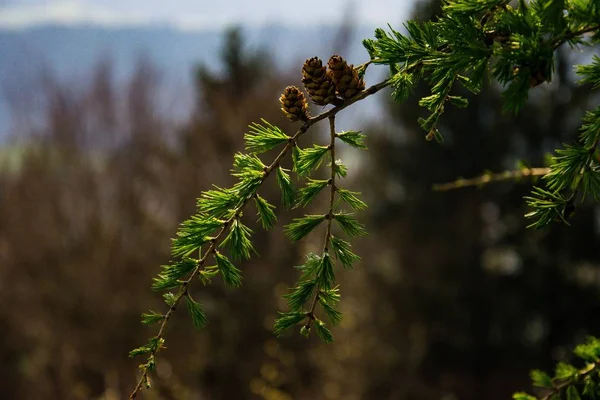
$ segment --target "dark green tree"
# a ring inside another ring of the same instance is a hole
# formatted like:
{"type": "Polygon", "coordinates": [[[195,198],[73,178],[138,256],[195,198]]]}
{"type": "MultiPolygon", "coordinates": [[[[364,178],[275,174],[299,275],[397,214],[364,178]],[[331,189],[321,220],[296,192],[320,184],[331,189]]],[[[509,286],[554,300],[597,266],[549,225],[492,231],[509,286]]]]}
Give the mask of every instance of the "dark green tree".
{"type": "MultiPolygon", "coordinates": [[[[427,116],[417,100],[428,95],[430,89],[423,83],[414,89],[414,98],[399,104],[390,100],[384,103],[395,122],[383,128],[375,126],[365,129],[369,134],[369,161],[361,171],[361,179],[372,183],[369,200],[371,241],[364,248],[376,245],[391,252],[402,277],[399,281],[386,279],[379,268],[372,268],[370,287],[388,288],[377,292],[379,298],[369,307],[377,309],[391,303],[395,311],[394,324],[377,328],[378,338],[399,355],[390,365],[372,359],[371,368],[380,368],[381,378],[373,382],[371,396],[389,396],[394,375],[412,376],[402,389],[418,398],[419,387],[437,388],[430,397],[453,394],[460,399],[478,398],[495,399],[508,398],[515,388],[525,387],[529,367],[550,367],[581,339],[581,334],[597,332],[599,327],[593,316],[599,305],[597,292],[589,281],[577,279],[585,267],[597,264],[598,234],[594,208],[579,206],[570,227],[558,224],[538,232],[525,228],[530,223],[522,216],[529,211],[523,200],[530,190],[532,179],[528,178],[440,193],[431,191],[434,184],[480,175],[485,171],[522,170],[524,159],[529,166],[545,166],[548,152],[577,137],[582,107],[598,100],[590,85],[579,85],[571,73],[578,56],[562,49],[557,55],[552,86],[543,85],[531,91],[531,98],[518,114],[496,112],[502,108],[501,86],[486,85],[477,97],[460,88],[455,93],[469,99],[469,108],[448,110],[438,125],[446,138],[443,146],[434,146],[423,140],[415,115],[427,116]],[[423,353],[411,366],[404,356],[420,344],[423,353]],[[423,332],[417,338],[413,337],[416,326],[423,332]]],[[[430,5],[417,12],[417,20],[430,20],[435,7],[430,5]]]]}

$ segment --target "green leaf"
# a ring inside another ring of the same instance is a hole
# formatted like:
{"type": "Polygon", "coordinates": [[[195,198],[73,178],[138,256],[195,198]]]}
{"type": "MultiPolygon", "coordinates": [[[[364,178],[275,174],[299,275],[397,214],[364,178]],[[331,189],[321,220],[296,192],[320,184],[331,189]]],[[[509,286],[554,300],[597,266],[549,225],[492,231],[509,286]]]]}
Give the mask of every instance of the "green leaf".
{"type": "Polygon", "coordinates": [[[552,380],[550,376],[544,372],[540,370],[535,369],[530,372],[530,376],[533,382],[534,387],[535,386],[547,388],[551,388],[553,387],[552,380]]]}
{"type": "Polygon", "coordinates": [[[418,123],[424,130],[428,132],[426,136],[426,140],[430,141],[434,139],[439,143],[443,143],[443,138],[435,126],[438,120],[441,115],[438,111],[430,115],[427,119],[421,118],[418,119],[418,123]]]}
{"type": "Polygon", "coordinates": [[[471,76],[456,75],[458,80],[466,89],[475,94],[478,94],[481,90],[485,74],[486,74],[488,65],[487,63],[488,59],[486,58],[476,63],[473,69],[471,76]]]}
{"type": "Polygon", "coordinates": [[[152,290],[159,291],[166,290],[170,290],[176,288],[180,285],[180,281],[179,283],[178,280],[174,280],[166,278],[160,274],[156,277],[152,278],[153,282],[151,286],[152,290]]]}
{"type": "Polygon", "coordinates": [[[320,290],[319,294],[319,298],[331,305],[336,306],[339,302],[341,298],[341,296],[339,292],[339,286],[335,286],[337,287],[329,289],[324,289],[320,290]]]}
{"type": "Polygon", "coordinates": [[[141,346],[130,351],[129,353],[129,357],[132,358],[140,355],[147,354],[152,352],[152,348],[147,344],[142,346],[141,346]]]}
{"type": "Polygon", "coordinates": [[[163,298],[166,304],[170,307],[174,305],[176,300],[176,298],[174,294],[170,292],[168,292],[163,294],[163,298]]]}
{"type": "Polygon", "coordinates": [[[539,0],[531,3],[534,9],[538,15],[542,24],[542,31],[548,33],[559,34],[566,28],[566,22],[564,14],[565,0],[539,0]]]}
{"type": "Polygon", "coordinates": [[[246,150],[256,154],[268,151],[289,141],[290,137],[284,133],[281,129],[271,124],[265,120],[261,119],[263,125],[253,123],[249,126],[250,130],[244,137],[246,146],[246,150]]]}
{"type": "Polygon", "coordinates": [[[179,228],[176,234],[176,238],[172,239],[172,247],[171,252],[174,257],[183,257],[188,256],[199,251],[202,245],[206,243],[210,240],[210,236],[216,229],[221,227],[224,222],[216,218],[199,213],[181,223],[179,228]]]}
{"type": "Polygon", "coordinates": [[[321,256],[318,255],[311,252],[306,255],[306,262],[302,265],[295,267],[302,272],[301,280],[309,280],[313,279],[316,275],[320,267],[321,260],[321,256]]]}
{"type": "Polygon", "coordinates": [[[556,150],[557,156],[553,157],[554,162],[550,168],[550,172],[543,177],[547,182],[547,186],[549,190],[556,192],[563,190],[572,185],[574,181],[578,178],[589,163],[589,151],[582,147],[578,146],[570,146],[566,145],[564,149],[560,149],[556,150]]]}
{"type": "Polygon", "coordinates": [[[587,195],[591,195],[595,201],[600,202],[600,171],[593,170],[587,172],[583,174],[582,179],[582,202],[586,197],[587,195]]]}
{"type": "Polygon", "coordinates": [[[419,105],[426,108],[427,109],[432,112],[439,108],[443,103],[445,98],[442,93],[433,93],[432,95],[424,97],[419,100],[419,105]]]}
{"type": "Polygon", "coordinates": [[[340,227],[348,236],[353,237],[367,235],[363,225],[356,220],[353,216],[353,214],[343,213],[335,213],[334,218],[337,223],[340,227]]]}
{"type": "Polygon", "coordinates": [[[291,154],[293,169],[295,173],[296,171],[296,165],[298,164],[298,160],[300,156],[300,149],[297,144],[298,143],[295,143],[292,148],[292,154],[291,154]]]}
{"type": "MultiPolygon", "coordinates": [[[[144,371],[154,371],[155,369],[156,363],[155,356],[153,355],[149,355],[146,363],[144,364],[139,365],[139,368],[143,370],[144,371]]],[[[150,388],[150,382],[146,374],[145,384],[148,389],[150,388]]]]}
{"type": "Polygon", "coordinates": [[[318,319],[315,319],[315,329],[318,335],[323,341],[327,343],[331,343],[333,340],[333,336],[330,330],[326,327],[324,322],[318,319]]]}
{"type": "Polygon", "coordinates": [[[288,224],[285,228],[285,233],[288,238],[293,241],[298,241],[302,239],[311,232],[325,220],[327,216],[325,215],[306,215],[303,217],[294,219],[292,223],[288,224]]]}
{"type": "Polygon", "coordinates": [[[329,147],[325,146],[313,145],[313,148],[302,149],[298,149],[298,156],[295,165],[295,170],[300,176],[304,176],[308,175],[311,171],[319,167],[322,161],[323,156],[329,151],[329,147]]]}
{"type": "Polygon", "coordinates": [[[129,352],[129,357],[133,358],[140,355],[151,353],[155,353],[164,347],[164,338],[153,337],[149,339],[148,343],[133,350],[129,352]]]}
{"type": "Polygon", "coordinates": [[[393,75],[390,81],[393,89],[392,96],[396,102],[401,102],[407,100],[413,92],[415,84],[415,80],[414,75],[407,72],[403,70],[398,72],[393,75]]]}
{"type": "Polygon", "coordinates": [[[469,103],[467,99],[463,97],[459,96],[447,96],[448,100],[454,105],[459,108],[464,108],[468,107],[469,103]]]}
{"type": "Polygon", "coordinates": [[[258,188],[262,183],[265,175],[261,172],[256,174],[250,174],[234,185],[231,191],[236,194],[236,195],[239,200],[235,207],[231,209],[223,215],[229,216],[233,215],[241,205],[245,199],[252,197],[256,192],[258,188]]]}
{"type": "Polygon", "coordinates": [[[205,327],[208,321],[204,311],[200,303],[196,302],[188,293],[186,296],[186,300],[187,308],[195,328],[198,329],[205,327]]]}
{"type": "Polygon", "coordinates": [[[343,267],[347,269],[351,269],[354,263],[360,261],[361,259],[360,257],[352,252],[350,243],[347,242],[335,236],[331,235],[330,240],[331,246],[335,254],[337,259],[342,263],[343,267]]]}
{"type": "Polygon", "coordinates": [[[591,336],[586,339],[586,342],[577,346],[574,351],[574,354],[583,359],[590,362],[597,362],[600,357],[600,339],[591,336]]]}
{"type": "Polygon", "coordinates": [[[149,313],[142,313],[142,319],[141,323],[145,325],[150,325],[160,321],[164,319],[165,315],[155,312],[151,310],[149,313]]]}
{"type": "Polygon", "coordinates": [[[597,390],[597,385],[594,381],[593,379],[587,379],[585,382],[583,391],[582,393],[583,395],[595,400],[597,398],[596,394],[597,390]]]}
{"type": "Polygon", "coordinates": [[[499,6],[504,1],[494,0],[480,0],[476,1],[470,0],[456,0],[450,1],[444,3],[443,8],[444,13],[450,14],[457,13],[462,13],[471,15],[475,14],[479,14],[483,12],[488,11],[494,8],[499,6]]]}
{"type": "Polygon", "coordinates": [[[316,272],[316,282],[318,287],[324,289],[331,289],[335,282],[335,278],[334,265],[329,254],[330,253],[324,253],[320,260],[318,268],[316,272]]]}
{"type": "Polygon", "coordinates": [[[308,338],[310,334],[310,326],[306,325],[303,325],[300,330],[300,334],[305,337],[308,338]]]}
{"type": "Polygon", "coordinates": [[[502,97],[504,101],[503,111],[510,112],[516,113],[523,108],[527,100],[530,87],[530,70],[523,68],[516,75],[508,86],[502,93],[502,97]]]}
{"type": "Polygon", "coordinates": [[[559,362],[556,366],[555,372],[555,376],[557,379],[566,380],[571,379],[577,375],[578,371],[575,367],[569,364],[563,362],[559,362]]]}
{"type": "Polygon", "coordinates": [[[226,248],[232,257],[237,260],[245,259],[249,259],[254,249],[250,237],[252,233],[252,230],[246,226],[237,218],[232,221],[228,235],[222,242],[220,246],[226,248]]]}
{"type": "Polygon", "coordinates": [[[567,388],[566,395],[567,395],[566,398],[568,400],[581,400],[580,394],[579,393],[575,385],[571,385],[567,388]]]}
{"type": "Polygon", "coordinates": [[[346,132],[337,133],[335,136],[345,143],[355,148],[360,149],[367,149],[367,146],[363,143],[366,136],[359,131],[344,131],[346,132]]]}
{"type": "Polygon", "coordinates": [[[444,139],[443,137],[437,128],[433,127],[430,131],[437,143],[442,144],[444,143],[444,139]]]}
{"type": "Polygon", "coordinates": [[[245,179],[262,178],[267,167],[262,162],[256,155],[252,154],[245,154],[239,152],[234,155],[234,160],[233,164],[232,175],[241,179],[245,179]]]}
{"type": "Polygon", "coordinates": [[[241,197],[238,191],[230,189],[226,189],[215,186],[216,189],[203,192],[201,196],[198,200],[198,207],[201,212],[212,217],[217,218],[229,217],[235,213],[235,210],[243,199],[241,197]]]}
{"type": "Polygon", "coordinates": [[[527,227],[541,228],[556,220],[561,220],[566,223],[568,223],[563,216],[563,212],[566,208],[568,201],[562,194],[548,191],[538,187],[534,187],[531,195],[524,198],[528,205],[534,210],[524,216],[535,220],[527,227]]]}
{"type": "Polygon", "coordinates": [[[227,257],[218,252],[213,253],[223,280],[226,284],[233,287],[237,287],[241,286],[242,282],[242,278],[241,271],[232,264],[227,257]]]}
{"type": "Polygon", "coordinates": [[[296,191],[291,181],[289,174],[282,167],[278,167],[276,172],[277,176],[277,181],[279,186],[281,190],[282,199],[282,203],[285,208],[289,209],[293,207],[295,203],[296,199],[296,191]]]}
{"type": "Polygon", "coordinates": [[[593,89],[597,89],[600,88],[600,57],[594,55],[592,60],[592,64],[588,65],[577,65],[577,74],[584,77],[578,82],[581,84],[591,84],[593,89]]]}
{"type": "Polygon", "coordinates": [[[331,180],[317,180],[308,178],[308,182],[306,186],[300,190],[298,194],[298,198],[296,207],[305,207],[312,202],[317,195],[326,187],[330,184],[331,180]]]}
{"type": "Polygon", "coordinates": [[[349,190],[338,188],[337,192],[340,198],[356,211],[365,209],[368,205],[356,196],[362,194],[359,192],[354,192],[349,190]]]}
{"type": "Polygon", "coordinates": [[[364,39],[362,42],[363,45],[367,51],[370,56],[371,61],[372,60],[375,58],[373,54],[375,53],[375,50],[374,41],[370,39],[364,39]]]}
{"type": "MultiPolygon", "coordinates": [[[[342,160],[336,160],[335,162],[334,171],[337,177],[344,178],[348,177],[347,176],[348,171],[346,166],[340,161],[342,160]]],[[[331,163],[327,166],[331,168],[331,163]]]]}
{"type": "Polygon", "coordinates": [[[211,279],[216,276],[220,273],[218,265],[213,265],[209,266],[204,267],[204,269],[199,272],[198,276],[204,285],[207,285],[211,283],[211,279]]]}
{"type": "Polygon", "coordinates": [[[293,311],[300,311],[313,294],[316,287],[316,283],[315,280],[305,280],[299,282],[296,287],[292,289],[292,292],[283,296],[287,301],[289,308],[293,311]]]}
{"type": "Polygon", "coordinates": [[[291,312],[279,312],[279,318],[277,318],[274,324],[274,332],[276,336],[280,336],[284,331],[293,326],[301,322],[306,318],[306,314],[302,312],[293,311],[291,312]]]}
{"type": "Polygon", "coordinates": [[[168,290],[177,287],[180,283],[178,280],[191,273],[198,265],[198,260],[186,257],[186,258],[176,261],[171,264],[161,266],[161,271],[156,278],[153,278],[152,290],[168,290]]]}
{"type": "Polygon", "coordinates": [[[537,400],[537,398],[526,393],[522,392],[518,392],[513,394],[513,400],[537,400]]]}
{"type": "Polygon", "coordinates": [[[333,305],[327,302],[324,298],[320,296],[319,301],[325,312],[332,323],[333,325],[337,325],[341,322],[343,318],[342,313],[335,309],[333,305]]]}
{"type": "Polygon", "coordinates": [[[257,194],[254,198],[257,210],[257,214],[262,225],[264,229],[268,230],[273,228],[277,220],[277,218],[274,212],[275,206],[269,203],[263,198],[257,194]]]}
{"type": "Polygon", "coordinates": [[[598,139],[600,134],[600,106],[595,109],[587,112],[582,119],[583,123],[580,129],[580,139],[582,143],[586,150],[590,151],[594,150],[598,143],[598,139]]]}

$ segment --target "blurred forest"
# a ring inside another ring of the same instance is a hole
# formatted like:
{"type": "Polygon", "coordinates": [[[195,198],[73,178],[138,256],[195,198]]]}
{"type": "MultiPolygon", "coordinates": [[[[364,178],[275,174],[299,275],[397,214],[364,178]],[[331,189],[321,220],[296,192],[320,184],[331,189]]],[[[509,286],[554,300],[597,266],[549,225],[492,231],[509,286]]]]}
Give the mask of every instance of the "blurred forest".
{"type": "MultiPolygon", "coordinates": [[[[348,187],[362,192],[370,208],[360,216],[370,234],[355,245],[363,260],[355,270],[339,273],[344,321],[334,331],[335,343],[323,344],[315,336],[307,340],[296,333],[278,339],[271,333],[276,310],[286,309],[281,297],[298,277],[296,268],[306,252],[320,245],[318,237],[292,247],[280,228],[296,213],[282,213],[278,227],[269,233],[252,223],[258,256],[243,264],[244,287],[231,291],[218,282],[208,287],[193,285],[193,296],[207,307],[210,322],[206,330],[196,333],[184,311],[177,312],[168,329],[168,349],[160,354],[154,388],[141,394],[144,399],[372,399],[443,400],[508,399],[515,390],[529,388],[528,369],[549,368],[558,360],[569,359],[572,346],[588,334],[600,334],[600,262],[600,207],[589,205],[579,207],[570,227],[558,224],[541,231],[526,230],[524,195],[529,193],[531,181],[507,182],[441,193],[431,191],[431,184],[516,167],[518,159],[542,167],[547,152],[575,138],[582,113],[598,103],[588,87],[575,85],[572,67],[577,52],[560,52],[554,83],[534,90],[526,108],[516,115],[501,114],[499,88],[491,84],[467,109],[448,109],[441,120],[446,144],[427,143],[415,117],[423,113],[415,101],[395,105],[387,92],[379,96],[384,117],[361,127],[368,135],[369,152],[346,151],[341,157],[352,157],[348,187]]],[[[278,71],[266,51],[246,48],[240,30],[229,30],[219,61],[224,72],[217,75],[201,64],[196,70],[196,105],[186,123],[174,123],[156,103],[160,73],[141,57],[127,85],[116,85],[109,61],[100,61],[86,85],[70,85],[47,74],[42,77],[38,98],[45,111],[42,121],[28,117],[26,104],[12,104],[20,122],[18,154],[2,151],[0,162],[0,336],[5,344],[0,348],[0,399],[124,399],[133,386],[138,360],[127,359],[127,353],[156,332],[139,324],[140,312],[164,308],[160,295],[150,290],[151,279],[169,259],[169,245],[178,223],[192,213],[201,190],[232,184],[229,172],[233,154],[243,149],[243,136],[248,124],[263,118],[290,133],[294,128],[279,111],[278,99],[285,86],[299,83],[299,71],[278,71]]],[[[417,18],[430,19],[440,7],[421,4],[415,11],[417,18]]],[[[271,181],[261,194],[279,206],[279,191],[271,181]]],[[[332,46],[332,52],[344,52],[347,25],[332,46]]],[[[307,146],[320,138],[315,132],[300,145],[307,146]]],[[[428,94],[422,87],[415,97],[428,94]]]]}

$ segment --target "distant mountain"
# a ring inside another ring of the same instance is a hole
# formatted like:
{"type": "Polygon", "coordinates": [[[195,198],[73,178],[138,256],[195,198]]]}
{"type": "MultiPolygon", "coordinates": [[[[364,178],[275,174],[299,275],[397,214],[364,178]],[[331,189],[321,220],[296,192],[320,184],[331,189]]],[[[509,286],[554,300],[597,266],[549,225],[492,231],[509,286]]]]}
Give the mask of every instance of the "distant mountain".
{"type": "MultiPolygon", "coordinates": [[[[39,77],[42,70],[47,67],[59,78],[75,83],[88,77],[94,65],[100,58],[107,57],[112,61],[117,79],[126,77],[131,71],[139,55],[146,55],[160,71],[163,84],[174,89],[164,91],[164,102],[172,103],[171,95],[189,92],[192,67],[202,62],[219,71],[218,60],[223,31],[188,32],[166,27],[127,28],[119,29],[88,26],[75,27],[45,26],[18,31],[0,30],[0,88],[4,90],[18,90],[39,77]]],[[[311,27],[306,29],[277,26],[245,29],[249,48],[265,47],[275,58],[279,69],[299,68],[300,63],[307,58],[317,55],[326,59],[333,53],[338,52],[356,63],[367,60],[367,55],[361,44],[363,38],[372,37],[374,29],[369,27],[356,28],[351,32],[348,49],[333,49],[333,43],[341,30],[334,26],[311,27]]],[[[5,136],[10,126],[10,117],[6,99],[3,95],[0,99],[0,137],[5,136]]]]}

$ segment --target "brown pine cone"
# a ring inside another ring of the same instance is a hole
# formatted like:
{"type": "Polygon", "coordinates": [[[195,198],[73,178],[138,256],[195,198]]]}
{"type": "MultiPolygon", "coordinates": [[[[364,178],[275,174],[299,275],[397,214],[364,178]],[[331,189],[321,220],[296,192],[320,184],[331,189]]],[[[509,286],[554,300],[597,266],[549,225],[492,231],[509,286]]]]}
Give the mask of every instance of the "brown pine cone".
{"type": "Polygon", "coordinates": [[[303,93],[295,86],[287,86],[280,98],[280,102],[282,106],[281,110],[291,121],[304,120],[308,119],[307,109],[308,105],[303,93]]]}
{"type": "Polygon", "coordinates": [[[317,57],[313,57],[313,58],[306,60],[302,68],[302,81],[309,96],[314,103],[321,106],[334,102],[336,90],[332,78],[327,72],[326,68],[322,66],[322,61],[317,57]]]}
{"type": "Polygon", "coordinates": [[[329,59],[328,66],[329,68],[328,73],[331,77],[336,87],[337,92],[343,99],[348,99],[365,89],[365,84],[363,79],[359,77],[357,72],[353,67],[353,65],[348,65],[342,57],[338,55],[334,55],[329,59]]]}

